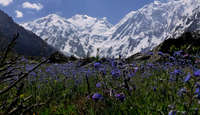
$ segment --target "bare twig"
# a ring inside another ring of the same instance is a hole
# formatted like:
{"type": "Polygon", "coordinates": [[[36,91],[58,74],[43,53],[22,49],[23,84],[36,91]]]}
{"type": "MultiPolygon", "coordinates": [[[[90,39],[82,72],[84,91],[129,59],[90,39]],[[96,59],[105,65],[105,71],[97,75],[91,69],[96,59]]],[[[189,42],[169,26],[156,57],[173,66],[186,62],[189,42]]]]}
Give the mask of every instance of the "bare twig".
{"type": "Polygon", "coordinates": [[[21,74],[12,74],[14,70],[20,69],[18,68],[14,68],[10,70],[11,71],[6,72],[0,76],[0,82],[1,82],[6,79],[9,78],[20,75],[21,74]]]}
{"type": "Polygon", "coordinates": [[[23,115],[31,110],[31,109],[36,107],[45,105],[47,103],[42,103],[38,104],[35,104],[29,107],[27,107],[27,109],[22,113],[20,114],[23,115]]]}
{"type": "Polygon", "coordinates": [[[13,66],[12,64],[6,64],[6,67],[2,67],[2,69],[0,69],[0,73],[5,71],[9,69],[9,68],[13,66]]]}
{"type": "Polygon", "coordinates": [[[87,86],[88,94],[90,94],[90,85],[88,77],[88,75],[85,75],[86,79],[87,86]]]}
{"type": "Polygon", "coordinates": [[[17,33],[13,38],[11,42],[9,43],[4,55],[3,56],[2,60],[1,61],[0,66],[4,65],[4,63],[8,55],[8,54],[12,47],[15,43],[15,42],[18,38],[19,37],[19,33],[17,33]]]}
{"type": "Polygon", "coordinates": [[[28,76],[28,75],[39,67],[43,64],[47,62],[49,60],[47,59],[43,61],[37,65],[31,70],[26,73],[23,74],[21,78],[20,76],[18,80],[17,80],[12,84],[6,88],[0,91],[0,95],[1,95],[8,91],[12,88],[18,83],[28,76]]]}
{"type": "Polygon", "coordinates": [[[9,112],[13,107],[17,105],[19,99],[18,95],[12,102],[7,109],[7,112],[9,112]]]}

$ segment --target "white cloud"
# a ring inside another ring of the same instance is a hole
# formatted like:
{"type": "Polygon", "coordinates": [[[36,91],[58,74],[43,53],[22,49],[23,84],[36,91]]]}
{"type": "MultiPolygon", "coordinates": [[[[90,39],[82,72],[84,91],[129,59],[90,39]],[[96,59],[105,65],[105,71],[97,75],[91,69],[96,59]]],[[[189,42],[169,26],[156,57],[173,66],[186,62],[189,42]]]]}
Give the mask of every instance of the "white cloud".
{"type": "Polygon", "coordinates": [[[22,18],[23,17],[23,13],[20,11],[16,10],[15,12],[16,14],[16,18],[22,18]]]}
{"type": "Polygon", "coordinates": [[[24,8],[34,9],[38,11],[42,9],[43,7],[43,5],[39,3],[35,3],[25,2],[22,4],[23,9],[24,8]]]}
{"type": "Polygon", "coordinates": [[[12,0],[0,0],[0,4],[3,6],[7,6],[14,1],[12,0]]]}

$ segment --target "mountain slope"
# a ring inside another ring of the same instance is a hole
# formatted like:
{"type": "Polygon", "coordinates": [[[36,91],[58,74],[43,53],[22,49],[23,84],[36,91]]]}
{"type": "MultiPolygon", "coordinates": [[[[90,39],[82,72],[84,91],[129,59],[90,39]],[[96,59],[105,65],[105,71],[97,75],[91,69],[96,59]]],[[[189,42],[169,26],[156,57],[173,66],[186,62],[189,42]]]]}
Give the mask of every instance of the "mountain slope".
{"type": "Polygon", "coordinates": [[[101,35],[107,31],[109,31],[107,30],[113,26],[107,21],[105,17],[101,19],[99,19],[87,16],[88,15],[78,15],[80,14],[73,16],[72,18],[68,19],[67,20],[77,27],[78,30],[84,34],[97,35],[101,35]]]}
{"type": "Polygon", "coordinates": [[[101,34],[107,31],[113,26],[108,22],[107,22],[105,18],[101,19],[93,18],[86,15],[76,15],[69,19],[66,19],[55,14],[51,14],[47,16],[36,20],[32,22],[29,22],[21,24],[24,27],[29,30],[34,32],[35,33],[43,39],[47,41],[47,43],[53,46],[64,53],[64,54],[69,56],[73,55],[77,57],[85,57],[88,53],[89,52],[94,54],[95,56],[95,50],[94,50],[98,43],[102,42],[105,38],[100,35],[101,34]]]}
{"type": "Polygon", "coordinates": [[[105,57],[117,57],[120,55],[123,57],[128,57],[136,53],[148,51],[161,43],[166,39],[170,37],[177,36],[181,35],[184,31],[194,31],[200,29],[200,4],[199,0],[161,0],[162,2],[156,0],[153,3],[146,5],[142,8],[136,11],[133,11],[126,15],[119,23],[114,26],[111,25],[105,18],[101,19],[93,18],[86,15],[76,15],[69,19],[67,19],[57,16],[50,18],[50,16],[35,20],[35,21],[22,24],[25,28],[32,31],[44,39],[49,38],[47,42],[63,52],[67,55],[74,55],[78,57],[85,57],[88,53],[91,56],[95,56],[99,47],[100,49],[100,56],[105,57]],[[54,21],[58,19],[64,23],[57,24],[59,23],[54,21]],[[42,21],[42,20],[44,20],[44,25],[42,21]]]}
{"type": "MultiPolygon", "coordinates": [[[[72,48],[74,44],[76,47],[80,47],[80,49],[82,49],[81,45],[80,44],[80,40],[78,38],[76,27],[74,26],[69,22],[65,19],[55,14],[51,14],[47,16],[34,21],[33,23],[26,23],[22,25],[27,29],[32,31],[42,38],[44,40],[49,44],[53,46],[57,49],[64,52],[66,55],[70,55],[75,54],[77,49],[73,48],[72,48]]],[[[84,53],[83,51],[79,50],[80,55],[83,55],[84,53]]]]}
{"type": "MultiPolygon", "coordinates": [[[[136,61],[147,61],[153,63],[151,62],[160,61],[166,62],[167,60],[173,62],[174,59],[177,59],[177,61],[182,61],[184,60],[184,63],[189,63],[185,60],[191,60],[190,64],[195,63],[194,57],[192,56],[196,56],[200,54],[200,30],[198,30],[196,31],[185,32],[178,37],[174,38],[170,38],[165,40],[160,44],[154,48],[150,51],[143,53],[138,53],[126,59],[129,63],[136,61]],[[178,57],[179,58],[174,58],[174,57],[178,57]]],[[[183,62],[181,62],[182,63],[183,65],[183,62]]]]}
{"type": "MultiPolygon", "coordinates": [[[[16,33],[19,33],[19,37],[16,43],[15,49],[17,53],[25,55],[34,56],[46,56],[51,55],[52,51],[53,53],[55,49],[54,48],[50,46],[40,38],[30,31],[25,30],[25,29],[14,22],[11,17],[10,18],[7,14],[0,10],[0,41],[7,41],[3,43],[5,44],[4,45],[10,41],[16,33]]],[[[4,47],[2,46],[0,46],[0,47],[4,47]]]]}
{"type": "Polygon", "coordinates": [[[110,36],[104,43],[104,48],[101,53],[104,56],[116,56],[121,55],[124,57],[128,57],[136,53],[149,50],[158,45],[170,36],[179,35],[185,31],[192,31],[198,29],[200,26],[199,21],[200,23],[200,18],[199,16],[200,12],[199,7],[200,5],[198,0],[179,0],[173,1],[171,0],[165,3],[157,1],[145,6],[137,11],[134,11],[130,13],[111,29],[106,33],[110,36]]]}

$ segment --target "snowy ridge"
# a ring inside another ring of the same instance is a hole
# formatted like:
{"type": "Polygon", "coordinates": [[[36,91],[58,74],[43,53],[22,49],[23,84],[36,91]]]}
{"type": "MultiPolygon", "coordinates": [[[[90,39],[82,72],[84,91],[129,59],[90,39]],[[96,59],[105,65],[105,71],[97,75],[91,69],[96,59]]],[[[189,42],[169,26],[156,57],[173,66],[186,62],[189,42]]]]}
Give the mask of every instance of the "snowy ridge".
{"type": "Polygon", "coordinates": [[[103,49],[101,53],[104,57],[111,56],[118,57],[118,55],[122,55],[124,57],[128,57],[136,53],[150,50],[151,49],[158,45],[162,42],[167,38],[171,36],[177,36],[184,32],[185,30],[189,30],[192,31],[196,29],[200,26],[197,22],[199,22],[200,21],[200,17],[198,17],[194,18],[193,14],[199,14],[199,10],[198,8],[200,5],[198,0],[169,0],[166,2],[154,1],[153,3],[146,5],[142,8],[137,11],[134,11],[125,16],[119,23],[112,28],[109,32],[110,35],[106,41],[103,46],[106,49],[103,49]],[[190,28],[195,25],[197,26],[192,29],[188,29],[186,28],[190,28]],[[194,23],[195,19],[196,23],[194,23]]]}
{"type": "Polygon", "coordinates": [[[107,31],[109,31],[107,30],[113,26],[107,21],[105,17],[101,19],[99,19],[87,16],[88,15],[78,15],[80,14],[76,15],[69,19],[67,20],[70,22],[78,28],[80,32],[81,31],[84,34],[97,35],[101,35],[107,31]]]}
{"type": "Polygon", "coordinates": [[[86,15],[76,15],[69,19],[66,19],[55,14],[51,14],[47,16],[33,21],[21,24],[22,26],[38,35],[39,36],[49,44],[53,46],[68,56],[74,55],[76,57],[85,57],[89,52],[92,56],[96,55],[96,49],[98,48],[95,48],[99,42],[102,42],[105,38],[99,35],[107,31],[113,26],[106,20],[106,18],[99,19],[90,17],[86,15]]]}
{"type": "Polygon", "coordinates": [[[141,52],[147,51],[153,48],[163,42],[166,38],[174,36],[178,36],[185,31],[192,31],[200,29],[200,0],[157,0],[152,3],[147,5],[137,11],[133,11],[128,14],[117,24],[113,26],[104,18],[100,19],[95,18],[85,15],[76,15],[71,18],[67,19],[61,17],[54,14],[49,15],[45,17],[38,19],[32,22],[28,22],[21,25],[25,27],[25,28],[32,31],[47,41],[47,42],[66,54],[67,55],[74,55],[78,57],[95,56],[99,47],[100,49],[100,56],[105,57],[117,57],[120,55],[123,57],[128,57],[136,53],[141,52]]]}

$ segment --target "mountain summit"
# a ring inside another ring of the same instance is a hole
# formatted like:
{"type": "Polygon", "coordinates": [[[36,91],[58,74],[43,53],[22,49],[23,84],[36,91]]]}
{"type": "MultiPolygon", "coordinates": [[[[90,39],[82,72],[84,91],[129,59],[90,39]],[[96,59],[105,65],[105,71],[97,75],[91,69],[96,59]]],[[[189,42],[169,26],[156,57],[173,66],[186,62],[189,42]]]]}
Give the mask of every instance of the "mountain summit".
{"type": "Polygon", "coordinates": [[[112,27],[112,24],[109,23],[105,17],[101,19],[99,19],[87,16],[88,15],[78,15],[80,14],[76,15],[69,19],[67,20],[70,22],[78,28],[78,30],[85,34],[96,35],[101,35],[107,31],[112,27]]]}
{"type": "Polygon", "coordinates": [[[136,53],[148,51],[161,43],[166,39],[172,36],[177,36],[181,35],[184,31],[194,31],[200,29],[200,4],[199,0],[157,0],[152,3],[144,6],[144,7],[136,11],[133,11],[128,14],[117,24],[113,26],[106,20],[106,18],[99,19],[87,16],[88,15],[76,15],[69,19],[63,18],[54,14],[49,15],[43,18],[38,19],[34,21],[21,24],[26,28],[32,31],[43,38],[47,40],[47,42],[63,52],[64,54],[69,55],[74,55],[78,57],[85,57],[88,53],[91,56],[95,56],[99,47],[100,49],[100,56],[105,57],[117,57],[120,55],[123,57],[128,57],[136,53]]]}
{"type": "Polygon", "coordinates": [[[95,47],[100,45],[98,45],[98,44],[103,42],[106,38],[101,35],[104,33],[108,31],[112,26],[106,19],[106,18],[99,19],[87,16],[88,15],[76,15],[69,19],[66,19],[55,14],[51,14],[47,16],[33,21],[21,24],[22,26],[31,31],[35,33],[42,38],[47,41],[48,44],[50,44],[56,48],[61,51],[66,55],[69,56],[73,55],[77,57],[85,57],[89,52],[91,55],[95,55],[96,53],[95,47]]]}
{"type": "Polygon", "coordinates": [[[174,1],[170,0],[171,1],[165,2],[156,1],[150,4],[146,5],[142,8],[137,11],[132,11],[127,15],[116,25],[109,31],[110,36],[107,40],[104,45],[104,49],[101,54],[105,56],[109,55],[114,56],[121,55],[124,57],[128,57],[136,53],[149,50],[160,44],[162,42],[167,38],[175,35],[177,36],[181,34],[185,31],[191,31],[195,30],[199,28],[200,30],[200,24],[196,22],[200,22],[200,18],[199,16],[200,12],[199,7],[200,5],[198,0],[178,0],[174,1]]]}

